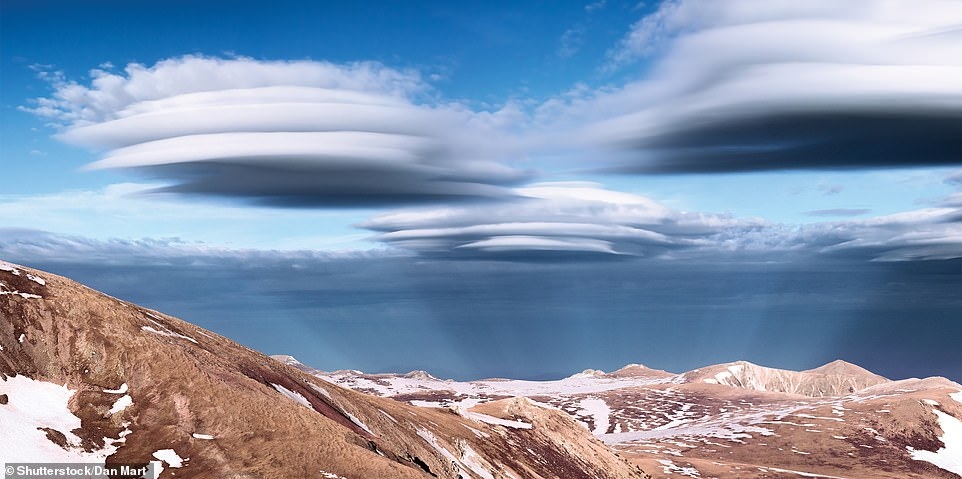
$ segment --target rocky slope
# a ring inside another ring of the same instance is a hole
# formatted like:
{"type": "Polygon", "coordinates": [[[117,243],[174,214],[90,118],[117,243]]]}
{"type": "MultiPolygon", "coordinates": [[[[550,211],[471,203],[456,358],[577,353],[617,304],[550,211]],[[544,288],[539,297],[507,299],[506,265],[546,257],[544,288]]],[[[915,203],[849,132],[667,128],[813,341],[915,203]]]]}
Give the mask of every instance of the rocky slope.
{"type": "Polygon", "coordinates": [[[105,462],[114,464],[155,462],[164,469],[160,477],[286,478],[411,478],[624,479],[646,477],[640,469],[613,454],[610,449],[561,412],[526,402],[508,403],[483,412],[423,408],[346,389],[272,359],[181,320],[98,293],[65,278],[0,262],[0,462],[105,462]]]}
{"type": "MultiPolygon", "coordinates": [[[[615,450],[656,477],[731,478],[747,479],[778,478],[962,478],[962,386],[943,378],[891,381],[844,361],[836,361],[819,368],[799,372],[774,369],[743,362],[715,365],[678,375],[633,364],[611,374],[591,369],[557,381],[524,381],[497,379],[469,382],[445,381],[426,374],[365,374],[357,371],[313,372],[323,378],[348,387],[418,405],[457,410],[500,410],[517,396],[559,408],[615,450]]],[[[289,356],[278,359],[308,370],[289,356]]]]}

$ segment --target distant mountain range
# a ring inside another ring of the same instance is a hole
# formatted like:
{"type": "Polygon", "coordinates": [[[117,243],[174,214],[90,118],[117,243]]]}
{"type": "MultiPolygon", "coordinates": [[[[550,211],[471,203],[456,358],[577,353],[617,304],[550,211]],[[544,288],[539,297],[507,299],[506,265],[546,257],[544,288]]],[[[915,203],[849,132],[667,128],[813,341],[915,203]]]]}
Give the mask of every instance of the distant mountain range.
{"type": "Polygon", "coordinates": [[[181,320],[103,294],[55,275],[0,261],[0,462],[82,462],[120,464],[154,463],[163,478],[318,478],[333,479],[404,478],[494,479],[769,478],[962,478],[962,386],[941,377],[892,381],[840,360],[802,373],[775,369],[740,361],[676,374],[632,364],[610,374],[591,369],[557,381],[488,380],[465,382],[438,379],[421,370],[405,374],[368,374],[358,371],[323,372],[304,365],[288,355],[271,358],[181,320]]]}
{"type": "Polygon", "coordinates": [[[530,381],[499,379],[464,382],[438,379],[423,371],[400,374],[366,374],[359,371],[322,372],[302,364],[290,356],[272,356],[319,378],[362,392],[390,398],[413,405],[453,411],[464,417],[496,411],[505,399],[523,397],[537,404],[565,412],[614,450],[656,477],[729,478],[960,478],[962,468],[962,386],[944,378],[892,381],[845,361],[835,361],[818,368],[799,372],[769,368],[743,361],[717,365],[677,374],[633,364],[610,373],[590,369],[558,381],[530,381]]]}

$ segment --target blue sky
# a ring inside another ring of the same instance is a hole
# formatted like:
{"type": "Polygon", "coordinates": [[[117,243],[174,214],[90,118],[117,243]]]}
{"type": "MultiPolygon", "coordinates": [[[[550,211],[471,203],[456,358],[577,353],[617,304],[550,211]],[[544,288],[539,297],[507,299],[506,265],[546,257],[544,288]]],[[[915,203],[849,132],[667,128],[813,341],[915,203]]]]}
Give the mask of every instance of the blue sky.
{"type": "Polygon", "coordinates": [[[417,367],[461,378],[495,375],[551,377],[590,367],[609,369],[634,361],[674,371],[739,358],[798,370],[843,357],[893,377],[939,374],[962,379],[962,213],[962,61],[962,17],[950,1],[926,0],[925,9],[868,0],[859,4],[680,0],[669,2],[384,2],[337,4],[298,2],[6,2],[0,9],[0,153],[4,173],[0,198],[0,257],[70,275],[118,296],[170,312],[266,352],[292,354],[322,369],[408,370],[417,367]]]}

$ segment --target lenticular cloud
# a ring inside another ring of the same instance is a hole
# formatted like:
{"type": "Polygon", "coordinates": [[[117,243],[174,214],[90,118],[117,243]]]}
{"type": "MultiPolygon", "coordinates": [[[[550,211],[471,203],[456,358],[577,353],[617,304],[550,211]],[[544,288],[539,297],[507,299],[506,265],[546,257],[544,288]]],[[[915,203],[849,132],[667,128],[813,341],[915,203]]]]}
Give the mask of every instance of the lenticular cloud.
{"type": "Polygon", "coordinates": [[[499,197],[509,193],[503,186],[527,179],[527,173],[509,166],[512,140],[500,127],[509,111],[477,113],[455,104],[434,105],[414,99],[428,96],[429,90],[416,73],[394,70],[372,62],[343,65],[309,61],[271,62],[243,58],[221,59],[190,56],[162,61],[150,68],[132,63],[121,74],[95,70],[90,86],[58,81],[54,96],[38,100],[33,112],[61,123],[61,140],[105,152],[90,168],[126,168],[171,181],[168,191],[252,198],[268,204],[297,206],[405,203],[475,197],[499,197]]]}
{"type": "Polygon", "coordinates": [[[45,74],[56,86],[51,97],[38,99],[30,111],[61,124],[61,140],[103,152],[91,168],[124,168],[167,181],[166,191],[245,198],[274,205],[303,206],[433,203],[468,198],[501,198],[515,195],[511,188],[533,178],[531,173],[518,169],[515,160],[523,158],[551,170],[553,158],[571,158],[590,169],[632,174],[815,169],[851,169],[951,165],[959,161],[959,126],[962,122],[962,14],[955,0],[920,0],[915,2],[811,0],[671,0],[637,23],[605,60],[610,70],[647,57],[646,73],[621,85],[580,86],[545,102],[524,99],[495,111],[475,111],[460,103],[440,102],[417,72],[393,69],[374,62],[340,64],[312,61],[266,61],[185,56],[146,66],[131,63],[120,74],[95,69],[89,86],[63,80],[63,75],[45,74]]]}
{"type": "Polygon", "coordinates": [[[584,128],[587,141],[606,148],[619,159],[617,171],[635,173],[725,172],[789,169],[867,168],[957,164],[959,159],[959,128],[962,118],[962,10],[956,1],[924,0],[909,2],[882,1],[786,0],[674,0],[663,3],[656,12],[640,20],[609,55],[609,68],[616,68],[642,56],[653,61],[647,80],[598,97],[590,105],[594,120],[584,128]]]}
{"type": "Polygon", "coordinates": [[[960,209],[949,206],[922,209],[884,216],[840,222],[823,222],[800,226],[773,223],[754,218],[741,218],[730,215],[680,211],[642,196],[604,189],[590,183],[543,183],[515,189],[517,198],[495,204],[415,208],[379,214],[358,226],[375,232],[373,239],[395,247],[431,257],[530,261],[553,260],[626,260],[636,258],[682,259],[711,262],[720,254],[730,258],[742,255],[755,261],[783,261],[790,256],[838,255],[872,261],[904,261],[950,259],[961,256],[960,209]]]}
{"type": "Polygon", "coordinates": [[[376,216],[359,226],[377,232],[375,239],[394,246],[427,255],[461,258],[503,258],[525,260],[554,259],[591,259],[671,256],[675,251],[712,246],[713,238],[726,231],[759,227],[764,223],[755,219],[737,219],[730,216],[677,211],[643,196],[603,189],[591,183],[543,183],[516,189],[517,199],[492,205],[465,205],[396,211],[376,216]]]}

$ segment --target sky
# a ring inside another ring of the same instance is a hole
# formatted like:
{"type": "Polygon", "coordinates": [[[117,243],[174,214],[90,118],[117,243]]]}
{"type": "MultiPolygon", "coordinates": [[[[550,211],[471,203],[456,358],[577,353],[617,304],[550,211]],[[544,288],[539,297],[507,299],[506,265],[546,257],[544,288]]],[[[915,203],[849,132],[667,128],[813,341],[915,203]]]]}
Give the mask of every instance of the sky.
{"type": "Polygon", "coordinates": [[[71,277],[112,295],[183,318],[268,354],[289,354],[319,369],[405,372],[418,368],[448,378],[558,378],[589,368],[612,370],[632,362],[677,372],[736,359],[800,371],[842,358],[891,378],[943,376],[962,382],[962,12],[955,2],[678,0],[659,2],[206,2],[12,1],[0,8],[0,258],[71,277]]]}

